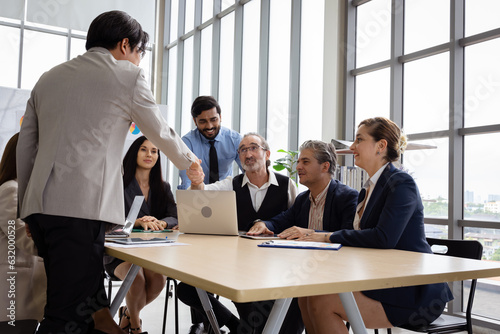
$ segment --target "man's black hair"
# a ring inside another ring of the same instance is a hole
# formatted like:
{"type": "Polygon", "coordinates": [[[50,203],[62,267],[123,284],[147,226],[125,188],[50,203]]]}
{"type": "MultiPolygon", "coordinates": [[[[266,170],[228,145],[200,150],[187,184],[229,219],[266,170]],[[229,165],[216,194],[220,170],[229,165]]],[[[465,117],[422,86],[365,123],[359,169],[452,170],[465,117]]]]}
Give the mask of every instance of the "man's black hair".
{"type": "Polygon", "coordinates": [[[218,103],[213,96],[198,96],[194,101],[191,108],[191,114],[193,118],[195,118],[200,115],[203,111],[209,110],[215,107],[216,107],[217,112],[220,116],[221,112],[221,109],[218,103]]]}
{"type": "Polygon", "coordinates": [[[115,10],[113,11],[109,11],[101,14],[92,21],[87,34],[86,49],[88,50],[93,47],[103,47],[109,50],[111,50],[115,48],[118,42],[122,41],[124,38],[128,38],[130,46],[133,50],[139,45],[139,51],[143,56],[149,40],[149,35],[145,32],[143,30],[141,26],[136,20],[126,13],[122,11],[115,10]]]}

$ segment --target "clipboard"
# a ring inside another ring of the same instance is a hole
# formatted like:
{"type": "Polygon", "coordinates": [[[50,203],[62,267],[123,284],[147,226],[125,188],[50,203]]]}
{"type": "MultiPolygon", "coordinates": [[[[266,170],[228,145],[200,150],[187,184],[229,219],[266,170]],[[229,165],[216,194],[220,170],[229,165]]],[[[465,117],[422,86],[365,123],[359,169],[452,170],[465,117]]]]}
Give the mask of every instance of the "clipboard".
{"type": "Polygon", "coordinates": [[[267,247],[282,248],[305,249],[333,250],[338,250],[343,246],[339,243],[335,243],[313,242],[302,241],[288,240],[270,240],[258,245],[258,247],[267,247]]]}

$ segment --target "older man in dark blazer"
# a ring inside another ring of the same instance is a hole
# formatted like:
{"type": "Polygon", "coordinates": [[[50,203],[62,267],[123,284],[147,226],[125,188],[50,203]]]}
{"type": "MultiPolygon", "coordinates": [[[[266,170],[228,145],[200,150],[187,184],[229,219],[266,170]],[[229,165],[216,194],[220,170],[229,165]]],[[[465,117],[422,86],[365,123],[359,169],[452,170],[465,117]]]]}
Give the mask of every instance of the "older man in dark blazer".
{"type": "Polygon", "coordinates": [[[266,221],[256,221],[247,234],[255,235],[265,233],[279,233],[280,238],[293,239],[318,231],[327,231],[331,232],[343,229],[352,229],[358,195],[357,191],[341,183],[333,178],[336,165],[336,153],[333,145],[318,141],[306,141],[300,148],[300,153],[296,169],[301,183],[310,189],[298,195],[293,206],[286,211],[266,221]]]}

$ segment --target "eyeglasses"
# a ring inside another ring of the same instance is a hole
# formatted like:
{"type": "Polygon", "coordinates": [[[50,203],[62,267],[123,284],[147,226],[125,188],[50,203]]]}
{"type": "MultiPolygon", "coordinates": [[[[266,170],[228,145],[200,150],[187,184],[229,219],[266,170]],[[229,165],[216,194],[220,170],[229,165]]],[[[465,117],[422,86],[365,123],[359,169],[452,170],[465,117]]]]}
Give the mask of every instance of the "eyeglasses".
{"type": "Polygon", "coordinates": [[[267,150],[265,148],[258,145],[252,145],[248,147],[242,147],[238,149],[238,153],[240,154],[244,154],[248,152],[248,151],[253,152],[257,151],[260,148],[265,151],[267,150]]]}
{"type": "Polygon", "coordinates": [[[146,54],[146,49],[138,46],[136,49],[137,53],[139,53],[139,54],[142,60],[146,54]]]}

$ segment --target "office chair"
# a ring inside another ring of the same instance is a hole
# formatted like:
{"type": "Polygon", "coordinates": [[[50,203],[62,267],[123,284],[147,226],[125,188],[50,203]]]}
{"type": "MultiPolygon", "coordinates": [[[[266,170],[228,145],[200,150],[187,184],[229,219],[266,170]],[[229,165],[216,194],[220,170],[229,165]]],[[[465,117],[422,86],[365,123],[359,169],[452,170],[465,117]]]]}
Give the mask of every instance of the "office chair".
{"type": "MultiPolygon", "coordinates": [[[[466,311],[466,315],[465,319],[461,317],[448,315],[444,314],[427,326],[414,326],[408,325],[398,326],[404,329],[416,332],[427,333],[437,333],[441,334],[448,333],[454,333],[463,331],[467,331],[467,333],[472,334],[472,326],[471,313],[476,287],[477,279],[472,279],[471,284],[466,311]]],[[[429,245],[434,246],[432,245],[446,246],[447,250],[444,252],[434,252],[438,254],[457,257],[481,260],[483,248],[479,242],[474,240],[459,240],[441,239],[427,238],[429,245]]]]}
{"type": "MultiPolygon", "coordinates": [[[[175,293],[174,305],[175,311],[175,334],[179,334],[179,322],[178,309],[177,286],[177,281],[167,276],[166,283],[166,289],[165,302],[163,320],[162,330],[162,334],[165,334],[166,329],[166,325],[168,305],[168,298],[173,296],[173,293],[175,293]],[[171,289],[171,281],[173,285],[172,292],[171,289]]],[[[108,282],[108,298],[110,298],[112,294],[112,281],[122,281],[110,276],[105,270],[105,278],[108,282]]]]}

